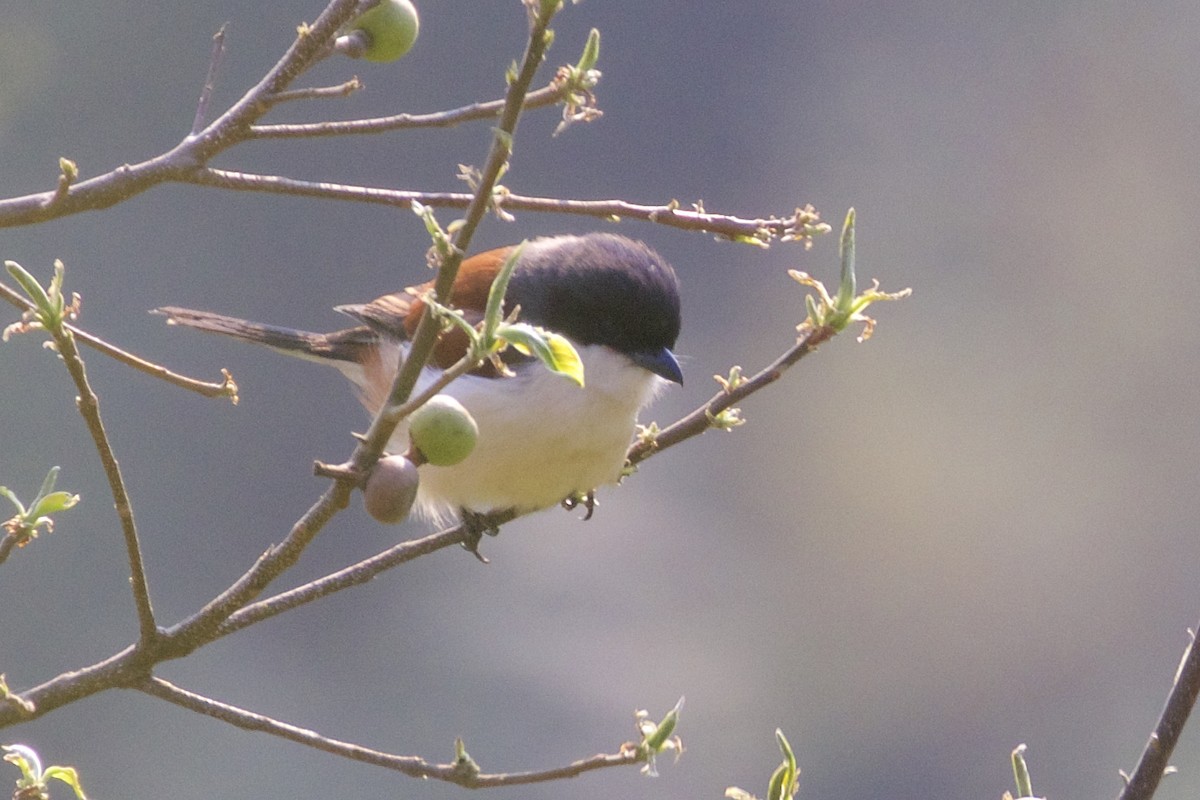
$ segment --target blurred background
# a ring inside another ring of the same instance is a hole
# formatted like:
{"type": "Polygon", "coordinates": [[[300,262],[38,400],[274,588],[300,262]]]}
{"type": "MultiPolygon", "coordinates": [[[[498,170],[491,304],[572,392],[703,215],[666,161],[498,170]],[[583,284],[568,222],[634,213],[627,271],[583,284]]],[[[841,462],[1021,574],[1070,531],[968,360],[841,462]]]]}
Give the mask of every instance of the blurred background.
{"type": "MultiPolygon", "coordinates": [[[[491,566],[448,550],[223,641],[160,671],[177,684],[340,739],[444,762],[457,735],[487,771],[551,768],[633,739],[633,710],[662,714],[683,694],[684,758],[651,781],[631,769],[602,771],[571,782],[488,792],[494,798],[718,798],[732,784],[764,796],[781,726],[802,761],[801,798],[994,799],[1011,786],[1010,749],[1027,742],[1036,792],[1058,798],[1113,797],[1146,741],[1200,608],[1197,460],[1200,326],[1191,323],[1197,249],[1200,6],[1193,3],[618,2],[590,0],[565,8],[540,84],[577,55],[591,26],[602,30],[600,121],[553,137],[555,110],[525,117],[506,184],[516,193],[659,203],[674,198],[745,217],[784,213],[811,201],[837,229],[848,206],[857,207],[860,276],[915,295],[875,309],[881,327],[865,346],[842,336],[743,407],[749,423],[655,457],[623,488],[606,490],[592,522],[555,510],[518,521],[484,544],[491,566]]],[[[324,489],[310,463],[344,458],[366,419],[338,373],[166,325],[145,310],[170,303],[325,331],[345,323],[331,309],[425,279],[426,232],[412,214],[378,207],[164,185],[108,211],[0,232],[0,254],[47,278],[54,258],[66,261],[68,288],[83,294],[83,327],[178,371],[213,380],[228,366],[243,389],[240,406],[199,398],[85,353],[134,500],[159,619],[173,624],[235,579],[324,489]]],[[[53,188],[59,156],[74,158],[86,178],[170,149],[189,129],[216,28],[231,23],[214,108],[225,108],[270,67],[320,0],[202,0],[154,5],[116,0],[85,16],[73,3],[0,3],[0,194],[11,196],[53,188]]],[[[17,690],[113,654],[137,635],[117,521],[66,374],[33,336],[0,345],[0,482],[30,497],[51,464],[84,502],[0,570],[0,669],[17,690]]],[[[136,693],[107,692],[0,735],[79,768],[90,796],[463,797],[464,789],[411,780],[197,716],[136,693]]],[[[791,343],[804,303],[788,267],[836,280],[836,238],[764,251],[629,220],[618,231],[648,241],[676,265],[685,286],[685,388],[668,391],[647,416],[667,423],[711,396],[711,374],[762,366],[791,343]]],[[[324,86],[359,74],[368,88],[351,98],[282,106],[270,122],[441,110],[500,96],[527,29],[519,3],[424,0],[421,37],[411,55],[389,67],[333,58],[300,83],[324,86]]],[[[457,163],[482,164],[491,135],[485,122],[449,130],[237,147],[214,165],[312,179],[434,191],[458,190],[457,163]]],[[[356,504],[326,529],[288,580],[301,583],[427,530],[378,526],[356,504]]],[[[608,227],[603,221],[520,213],[515,224],[488,219],[476,242],[481,249],[532,235],[608,227]]],[[[1161,798],[1200,792],[1200,736],[1186,732],[1161,798]]]]}

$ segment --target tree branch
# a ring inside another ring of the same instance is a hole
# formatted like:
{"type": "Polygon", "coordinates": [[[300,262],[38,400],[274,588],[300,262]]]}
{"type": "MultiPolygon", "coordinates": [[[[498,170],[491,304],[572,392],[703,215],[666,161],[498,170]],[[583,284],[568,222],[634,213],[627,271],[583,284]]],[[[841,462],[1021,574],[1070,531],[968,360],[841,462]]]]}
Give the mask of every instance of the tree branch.
{"type": "MultiPolygon", "coordinates": [[[[447,111],[419,114],[404,113],[375,118],[298,124],[283,123],[254,125],[249,128],[249,139],[279,139],[371,134],[400,130],[453,127],[468,121],[492,119],[503,113],[506,99],[480,102],[447,111]]],[[[524,102],[525,111],[556,104],[567,98],[573,89],[557,78],[548,85],[527,95],[524,102]]],[[[332,87],[323,96],[342,87],[332,87]]]]}
{"type": "Polygon", "coordinates": [[[78,392],[76,403],[91,435],[109,485],[123,533],[130,570],[130,583],[139,623],[139,645],[151,646],[157,637],[158,629],[153,613],[148,584],[132,506],[117,459],[107,435],[99,408],[99,402],[88,381],[84,363],[75,344],[73,333],[62,325],[50,327],[48,331],[78,392]]]}
{"type": "Polygon", "coordinates": [[[713,427],[717,416],[752,394],[777,381],[786,371],[803,357],[816,350],[818,346],[834,336],[837,332],[829,326],[804,329],[795,344],[769,365],[753,376],[717,393],[711,399],[688,414],[652,436],[638,441],[629,450],[627,458],[631,465],[639,464],[654,454],[705,432],[713,427]]]}
{"type": "MultiPolygon", "coordinates": [[[[576,200],[521,195],[505,192],[496,202],[506,211],[525,211],[594,217],[610,221],[630,218],[659,224],[678,229],[710,233],[726,239],[759,243],[803,241],[807,246],[814,234],[826,230],[819,223],[819,216],[811,206],[795,209],[790,215],[751,219],[709,212],[701,208],[683,209],[676,200],[658,205],[637,204],[621,200],[576,200]]],[[[415,191],[301,180],[282,176],[234,171],[208,167],[193,171],[179,179],[184,182],[227,189],[370,203],[405,209],[416,203],[435,208],[468,209],[475,195],[470,193],[415,191]]]]}
{"type": "Polygon", "coordinates": [[[537,783],[578,776],[586,772],[609,767],[633,765],[643,761],[635,745],[625,743],[617,754],[601,754],[560,767],[547,770],[510,773],[482,773],[469,758],[441,764],[431,763],[420,757],[389,754],[359,745],[325,737],[311,730],[292,725],[182,689],[160,678],[149,678],[135,687],[142,692],[246,730],[263,732],[325,752],[352,760],[387,768],[411,777],[440,780],[468,788],[489,788],[537,783]]]}
{"type": "Polygon", "coordinates": [[[1189,631],[1190,641],[1177,671],[1174,682],[1158,721],[1132,774],[1126,777],[1126,785],[1117,800],[1149,800],[1155,792],[1162,778],[1169,768],[1169,759],[1200,693],[1200,650],[1196,646],[1196,631],[1189,631]]]}
{"type": "MultiPolygon", "coordinates": [[[[228,371],[223,371],[224,379],[222,383],[210,383],[183,376],[119,348],[69,323],[64,322],[63,327],[70,331],[74,337],[90,347],[107,356],[134,369],[165,381],[171,384],[208,397],[229,397],[235,404],[237,401],[237,386],[228,371]]],[[[24,312],[35,308],[32,303],[10,287],[0,282],[0,298],[24,312]]]]}

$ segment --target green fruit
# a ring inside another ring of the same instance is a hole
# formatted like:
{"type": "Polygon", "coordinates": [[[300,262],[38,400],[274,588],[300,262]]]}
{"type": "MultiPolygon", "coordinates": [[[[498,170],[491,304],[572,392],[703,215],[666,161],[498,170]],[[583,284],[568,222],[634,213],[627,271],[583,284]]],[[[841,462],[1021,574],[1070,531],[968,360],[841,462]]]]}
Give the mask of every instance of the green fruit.
{"type": "Polygon", "coordinates": [[[419,484],[419,475],[417,467],[408,459],[403,456],[388,456],[379,460],[371,471],[363,490],[365,506],[369,514],[379,522],[387,524],[399,523],[407,517],[415,500],[419,484]]]}
{"type": "Polygon", "coordinates": [[[447,395],[437,395],[413,413],[409,419],[409,434],[413,445],[428,463],[437,466],[450,466],[460,463],[472,452],[478,437],[478,427],[470,413],[455,399],[447,395]]]}
{"type": "Polygon", "coordinates": [[[410,0],[384,0],[348,24],[349,31],[361,31],[367,35],[368,43],[361,57],[374,62],[389,62],[399,59],[411,49],[419,34],[419,19],[416,9],[410,0]]]}

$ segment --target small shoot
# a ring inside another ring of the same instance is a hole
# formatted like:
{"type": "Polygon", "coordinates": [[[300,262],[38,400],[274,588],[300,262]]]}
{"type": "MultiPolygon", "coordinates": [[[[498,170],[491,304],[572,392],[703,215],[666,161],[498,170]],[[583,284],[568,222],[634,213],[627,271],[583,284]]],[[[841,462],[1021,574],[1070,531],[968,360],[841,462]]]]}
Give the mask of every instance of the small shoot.
{"type": "Polygon", "coordinates": [[[460,776],[473,778],[479,775],[481,769],[478,764],[470,755],[466,749],[464,740],[460,737],[455,738],[455,757],[453,763],[453,767],[456,774],[460,776]]]}
{"type": "MultiPolygon", "coordinates": [[[[792,800],[798,791],[800,770],[791,747],[781,730],[777,729],[775,733],[777,742],[783,756],[783,760],[773,773],[769,781],[767,800],[792,800]]],[[[754,795],[738,787],[728,787],[725,792],[725,797],[731,800],[758,800],[754,795]]]]}
{"type": "Polygon", "coordinates": [[[1031,779],[1027,764],[1024,758],[1027,747],[1024,743],[1012,751],[1011,758],[1018,798],[1030,798],[1034,797],[1031,783],[1031,779]]]}
{"type": "MultiPolygon", "coordinates": [[[[715,414],[705,411],[711,427],[728,431],[745,423],[745,419],[741,415],[741,408],[731,407],[715,414]]],[[[729,395],[741,386],[746,379],[740,366],[735,365],[731,369],[727,377],[718,374],[713,376],[714,380],[720,385],[723,393],[729,395]]]]}
{"type": "Polygon", "coordinates": [[[648,711],[640,710],[635,713],[635,725],[643,739],[637,746],[637,753],[645,762],[640,772],[650,777],[658,777],[656,758],[658,754],[668,751],[674,752],[677,761],[684,749],[680,736],[674,734],[684,700],[683,696],[658,724],[650,719],[648,711]]]}
{"type": "MultiPolygon", "coordinates": [[[[435,216],[432,208],[423,204],[413,201],[412,210],[424,223],[433,243],[429,260],[430,266],[437,267],[457,249],[450,237],[453,232],[442,228],[435,216]]],[[[452,222],[450,228],[455,227],[452,222]]]]}
{"type": "Polygon", "coordinates": [[[810,203],[802,208],[796,208],[791,219],[785,227],[784,232],[780,239],[782,243],[797,241],[802,241],[806,250],[811,249],[814,237],[831,231],[831,226],[827,223],[821,222],[819,213],[810,203]]]}
{"type": "Polygon", "coordinates": [[[70,303],[65,300],[62,289],[65,268],[61,260],[55,260],[53,276],[48,287],[44,287],[27,271],[16,262],[6,261],[5,266],[9,274],[18,284],[35,306],[22,314],[21,320],[6,327],[0,335],[0,340],[7,342],[11,335],[43,330],[56,338],[65,334],[64,323],[77,317],[80,309],[80,296],[73,293],[70,303]]]}
{"type": "Polygon", "coordinates": [[[33,748],[20,744],[0,746],[6,753],[3,760],[16,765],[21,772],[21,777],[16,780],[17,790],[14,797],[36,800],[49,800],[49,780],[57,780],[69,785],[79,800],[86,800],[77,772],[73,767],[55,766],[43,767],[39,756],[33,748]]]}
{"type": "Polygon", "coordinates": [[[853,323],[863,323],[863,329],[857,341],[862,342],[870,338],[875,326],[875,320],[862,313],[875,302],[902,299],[911,295],[911,288],[892,293],[880,292],[878,281],[874,281],[871,287],[862,293],[858,293],[855,271],[855,212],[852,207],[847,214],[840,240],[841,277],[837,296],[831,296],[822,283],[806,273],[791,269],[788,274],[798,282],[813,289],[818,296],[806,295],[807,319],[797,327],[801,333],[826,327],[834,333],[840,332],[853,323]]]}
{"type": "Polygon", "coordinates": [[[593,91],[603,75],[596,67],[599,58],[600,48],[600,32],[593,27],[586,41],[579,61],[573,66],[562,66],[555,77],[555,82],[564,89],[562,120],[553,132],[553,136],[557,136],[573,124],[591,122],[603,116],[603,112],[597,107],[597,101],[593,91]]]}
{"type": "Polygon", "coordinates": [[[80,500],[79,495],[64,491],[55,491],[54,487],[60,468],[56,466],[50,469],[36,497],[26,507],[8,487],[0,486],[0,496],[6,497],[17,509],[16,515],[0,524],[8,536],[14,539],[17,547],[23,547],[38,535],[40,529],[44,528],[48,533],[53,531],[54,523],[53,515],[74,507],[80,500]]]}

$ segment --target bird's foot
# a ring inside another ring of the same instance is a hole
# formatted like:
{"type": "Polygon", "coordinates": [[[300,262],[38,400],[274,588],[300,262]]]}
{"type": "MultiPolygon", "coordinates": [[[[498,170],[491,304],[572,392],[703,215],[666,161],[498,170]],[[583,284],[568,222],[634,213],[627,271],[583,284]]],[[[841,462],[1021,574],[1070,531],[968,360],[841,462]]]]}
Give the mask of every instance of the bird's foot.
{"type": "Polygon", "coordinates": [[[489,563],[488,559],[479,552],[479,545],[484,535],[495,536],[499,535],[499,527],[490,514],[461,509],[460,513],[465,533],[461,546],[476,557],[482,563],[489,563]]]}
{"type": "Polygon", "coordinates": [[[585,521],[590,520],[598,503],[594,490],[590,490],[585,494],[572,496],[565,499],[560,503],[565,510],[571,511],[581,506],[585,509],[585,513],[581,520],[585,521]]]}

